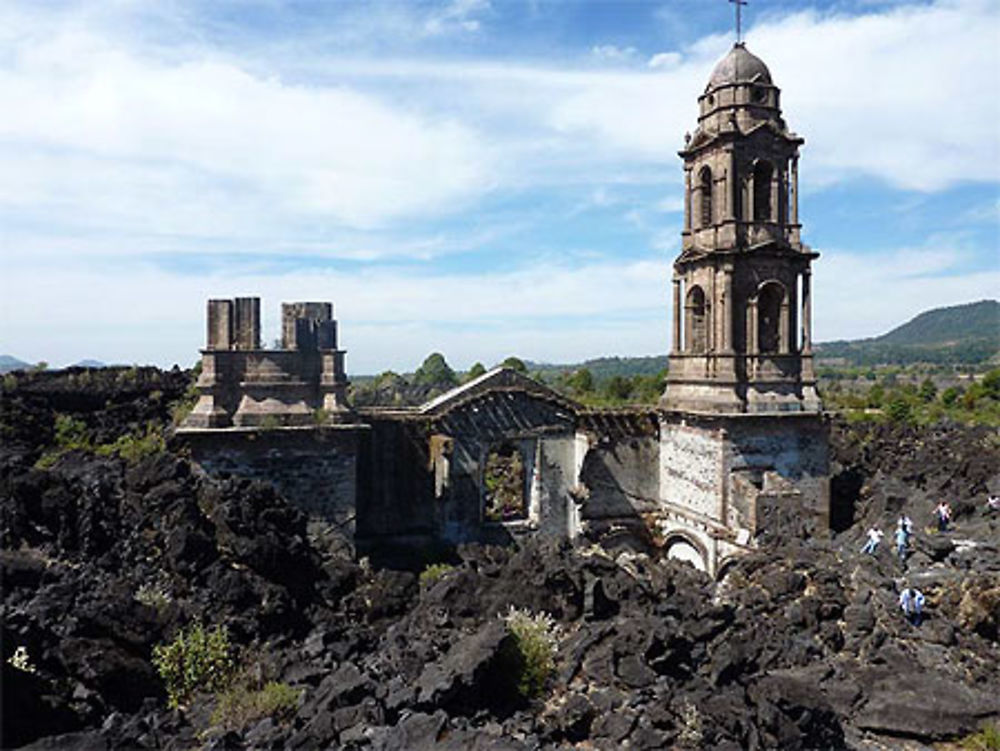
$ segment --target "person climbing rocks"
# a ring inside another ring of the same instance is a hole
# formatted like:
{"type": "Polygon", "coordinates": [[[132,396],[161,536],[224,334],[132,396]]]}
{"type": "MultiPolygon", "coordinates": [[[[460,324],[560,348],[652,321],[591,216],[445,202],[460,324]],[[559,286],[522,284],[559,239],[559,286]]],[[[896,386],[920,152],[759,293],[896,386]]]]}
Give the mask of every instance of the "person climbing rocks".
{"type": "Polygon", "coordinates": [[[913,524],[911,519],[905,513],[900,515],[898,522],[898,527],[904,529],[908,539],[913,536],[913,524]]]}
{"type": "Polygon", "coordinates": [[[986,513],[992,516],[1000,511],[1000,495],[990,495],[987,500],[986,505],[986,513]]]}
{"type": "Polygon", "coordinates": [[[899,602],[901,608],[908,622],[915,626],[920,626],[922,619],[922,612],[925,600],[924,595],[917,589],[910,587],[904,587],[900,595],[899,602]]]}
{"type": "Polygon", "coordinates": [[[951,518],[951,506],[945,501],[941,501],[935,509],[934,513],[938,522],[938,531],[947,531],[951,518]]]}
{"type": "Polygon", "coordinates": [[[881,530],[873,526],[867,531],[867,540],[861,551],[862,552],[874,556],[878,545],[883,538],[884,534],[881,530]]]}
{"type": "Polygon", "coordinates": [[[910,536],[901,517],[895,533],[895,538],[897,553],[901,563],[905,563],[909,547],[909,540],[910,536]]]}

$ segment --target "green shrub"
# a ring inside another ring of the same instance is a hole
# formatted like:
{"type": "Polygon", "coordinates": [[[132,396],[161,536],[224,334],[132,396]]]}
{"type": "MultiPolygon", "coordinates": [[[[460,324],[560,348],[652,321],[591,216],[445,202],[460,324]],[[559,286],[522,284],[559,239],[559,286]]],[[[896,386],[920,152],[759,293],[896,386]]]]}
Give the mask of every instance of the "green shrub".
{"type": "Polygon", "coordinates": [[[197,622],[188,629],[180,631],[172,642],[155,646],[153,650],[153,662],[166,686],[169,706],[174,709],[187,702],[195,692],[200,690],[219,691],[226,689],[231,683],[235,668],[235,662],[227,630],[223,625],[209,631],[197,622]]]}
{"type": "Polygon", "coordinates": [[[1000,751],[1000,726],[993,724],[983,726],[979,731],[962,739],[960,746],[968,751],[1000,751]]]}
{"type": "Polygon", "coordinates": [[[502,616],[509,631],[514,638],[520,658],[519,663],[518,690],[525,699],[532,699],[541,695],[549,678],[555,670],[555,656],[557,649],[557,628],[551,616],[545,613],[533,614],[527,610],[522,610],[511,606],[507,614],[502,616]]]}
{"type": "Polygon", "coordinates": [[[192,383],[186,390],[183,396],[171,405],[171,420],[174,427],[178,427],[187,417],[195,407],[200,396],[200,392],[195,383],[192,383]]]}
{"type": "Polygon", "coordinates": [[[86,423],[65,414],[56,415],[54,426],[54,442],[56,446],[64,450],[79,449],[89,450],[91,446],[86,423]]]}
{"type": "Polygon", "coordinates": [[[143,458],[161,453],[166,450],[166,442],[160,429],[151,423],[147,427],[144,434],[130,434],[120,437],[112,443],[98,446],[95,452],[101,456],[117,455],[131,464],[135,464],[143,458]]]}
{"type": "Polygon", "coordinates": [[[291,687],[286,683],[268,682],[262,689],[255,690],[243,685],[231,687],[219,695],[216,707],[211,717],[212,724],[225,729],[238,731],[266,717],[280,720],[292,714],[297,706],[302,691],[291,687]]]}
{"type": "Polygon", "coordinates": [[[427,566],[419,575],[419,582],[422,587],[428,587],[430,586],[450,571],[454,569],[454,566],[444,563],[435,563],[427,566]]]}

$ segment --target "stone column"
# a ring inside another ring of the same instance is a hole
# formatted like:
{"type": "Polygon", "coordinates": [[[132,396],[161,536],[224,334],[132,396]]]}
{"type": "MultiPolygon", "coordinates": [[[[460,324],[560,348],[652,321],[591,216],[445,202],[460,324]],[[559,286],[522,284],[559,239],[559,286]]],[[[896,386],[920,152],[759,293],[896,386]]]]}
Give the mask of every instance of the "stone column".
{"type": "Polygon", "coordinates": [[[757,373],[758,359],[759,352],[758,339],[757,302],[755,297],[748,302],[747,329],[747,353],[749,357],[749,371],[755,377],[757,373]]]}
{"type": "Polygon", "coordinates": [[[791,185],[792,200],[791,203],[791,224],[796,225],[799,223],[798,214],[798,196],[799,192],[798,185],[798,155],[792,157],[791,170],[792,170],[791,185]]]}
{"type": "Polygon", "coordinates": [[[728,175],[728,184],[726,208],[726,218],[731,220],[736,218],[738,210],[737,206],[737,202],[740,198],[739,181],[736,165],[736,157],[734,151],[730,150],[729,154],[728,175]]]}
{"type": "Polygon", "coordinates": [[[733,297],[733,281],[732,276],[733,270],[731,266],[723,266],[723,303],[721,316],[723,316],[722,339],[722,349],[725,353],[730,354],[734,352],[733,345],[733,340],[735,312],[733,297]]]}
{"type": "Polygon", "coordinates": [[[768,221],[773,222],[779,221],[778,216],[780,212],[780,193],[781,171],[776,165],[772,172],[772,178],[770,182],[770,191],[769,212],[768,221]]]}
{"type": "Polygon", "coordinates": [[[802,354],[811,354],[811,270],[805,269],[802,276],[802,354]]]}
{"type": "Polygon", "coordinates": [[[685,166],[684,210],[684,229],[689,232],[692,228],[692,197],[691,174],[691,170],[690,166],[685,166]]]}
{"type": "Polygon", "coordinates": [[[681,295],[681,279],[675,276],[672,281],[673,287],[673,344],[672,351],[678,354],[681,350],[681,322],[682,318],[681,295]]]}
{"type": "Polygon", "coordinates": [[[779,335],[778,352],[782,355],[786,355],[790,353],[790,348],[792,336],[790,317],[790,301],[787,293],[785,299],[782,301],[779,316],[779,335]]]}

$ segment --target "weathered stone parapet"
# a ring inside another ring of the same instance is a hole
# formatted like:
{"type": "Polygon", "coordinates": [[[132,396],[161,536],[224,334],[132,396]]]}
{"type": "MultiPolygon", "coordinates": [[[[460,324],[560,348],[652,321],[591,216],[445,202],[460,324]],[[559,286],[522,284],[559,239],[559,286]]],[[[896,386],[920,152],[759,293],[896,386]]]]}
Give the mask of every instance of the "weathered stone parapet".
{"type": "Polygon", "coordinates": [[[263,426],[302,426],[350,421],[352,414],[346,398],[348,383],[345,371],[345,351],[337,349],[337,331],[331,303],[295,303],[282,305],[283,349],[263,349],[260,345],[259,298],[237,298],[233,300],[209,300],[207,308],[207,346],[202,352],[202,372],[197,383],[200,399],[179,430],[263,426]]]}

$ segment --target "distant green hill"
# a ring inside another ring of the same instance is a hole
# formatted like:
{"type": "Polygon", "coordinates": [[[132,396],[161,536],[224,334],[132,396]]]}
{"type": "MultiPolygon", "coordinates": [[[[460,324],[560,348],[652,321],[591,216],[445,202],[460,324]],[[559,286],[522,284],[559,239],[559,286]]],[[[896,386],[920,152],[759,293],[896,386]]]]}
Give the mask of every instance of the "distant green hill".
{"type": "Polygon", "coordinates": [[[904,364],[919,362],[942,364],[982,364],[1000,357],[1000,301],[984,300],[978,302],[925,311],[906,323],[878,337],[849,341],[837,341],[818,343],[815,348],[817,357],[822,360],[840,360],[849,365],[904,364]]]}

